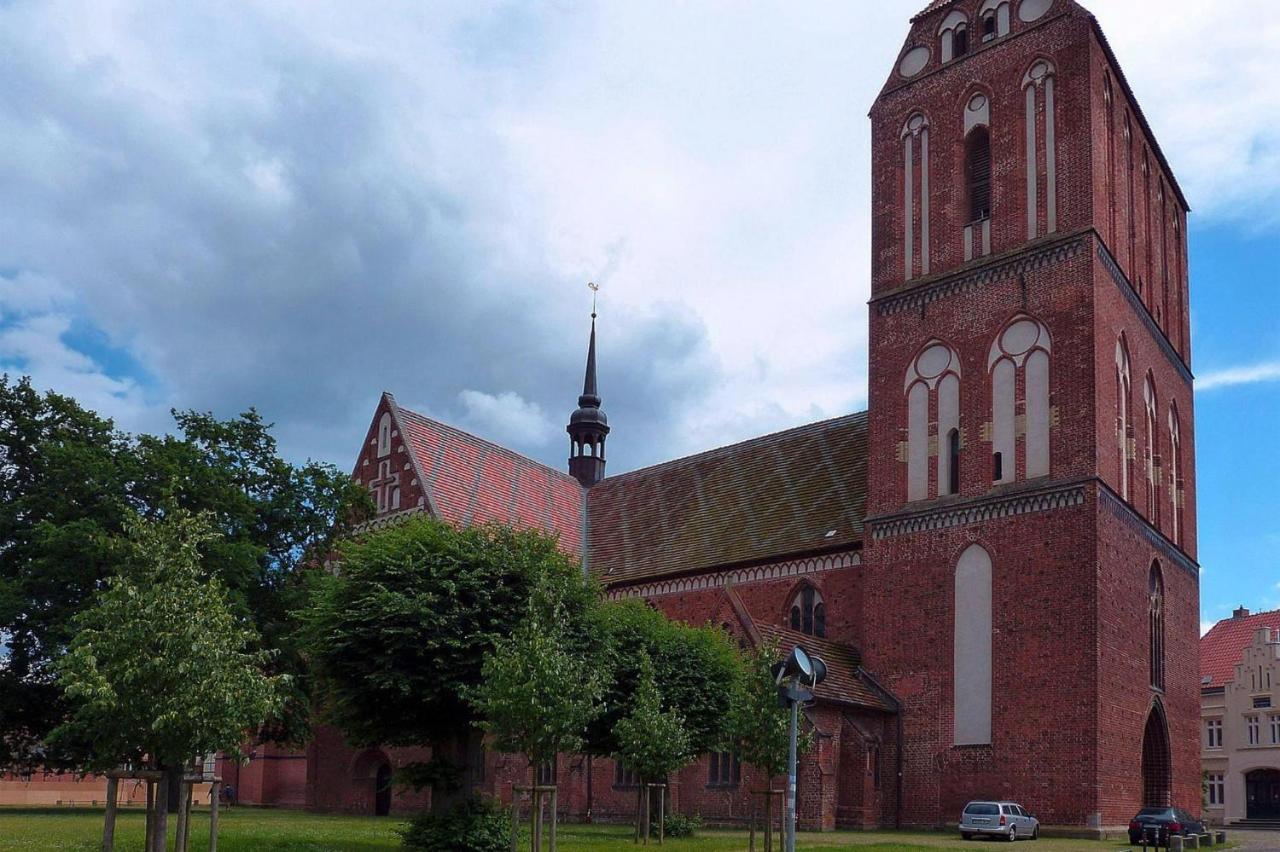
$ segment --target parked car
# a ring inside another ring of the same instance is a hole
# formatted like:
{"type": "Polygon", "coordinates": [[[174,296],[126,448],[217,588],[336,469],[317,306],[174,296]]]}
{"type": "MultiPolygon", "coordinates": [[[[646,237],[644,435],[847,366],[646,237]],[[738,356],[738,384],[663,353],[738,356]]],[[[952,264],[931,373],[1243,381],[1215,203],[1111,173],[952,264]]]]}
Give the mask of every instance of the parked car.
{"type": "Polygon", "coordinates": [[[985,836],[999,837],[1008,841],[1015,841],[1019,839],[1038,839],[1039,831],[1039,821],[1020,805],[1012,802],[975,801],[967,804],[963,811],[959,827],[961,836],[965,840],[985,836]]]}
{"type": "Polygon", "coordinates": [[[1144,838],[1161,846],[1167,846],[1170,836],[1184,835],[1183,836],[1204,834],[1206,830],[1205,824],[1184,810],[1170,807],[1155,807],[1141,809],[1129,824],[1129,840],[1131,844],[1139,844],[1144,838]]]}

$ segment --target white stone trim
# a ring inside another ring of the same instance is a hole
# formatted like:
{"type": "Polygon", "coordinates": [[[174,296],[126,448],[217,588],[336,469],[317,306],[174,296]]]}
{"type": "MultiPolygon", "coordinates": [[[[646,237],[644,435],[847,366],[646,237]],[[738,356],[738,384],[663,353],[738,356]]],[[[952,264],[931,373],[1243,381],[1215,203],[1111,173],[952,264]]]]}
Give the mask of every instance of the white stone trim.
{"type": "Polygon", "coordinates": [[[862,564],[860,554],[851,550],[836,554],[760,565],[704,574],[681,576],[607,590],[607,598],[614,600],[637,597],[651,598],[725,587],[730,584],[734,585],[773,581],[858,566],[862,564]]]}

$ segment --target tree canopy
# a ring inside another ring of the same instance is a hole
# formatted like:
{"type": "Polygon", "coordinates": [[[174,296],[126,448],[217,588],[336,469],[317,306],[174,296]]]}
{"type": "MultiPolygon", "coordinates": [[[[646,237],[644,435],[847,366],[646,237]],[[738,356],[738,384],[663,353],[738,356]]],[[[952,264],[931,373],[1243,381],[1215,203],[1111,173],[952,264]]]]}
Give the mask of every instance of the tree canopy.
{"type": "Polygon", "coordinates": [[[291,673],[291,701],[272,721],[271,736],[298,739],[306,733],[307,702],[301,661],[288,640],[293,631],[288,615],[301,592],[298,569],[311,557],[324,554],[349,521],[360,521],[369,497],[339,469],[316,463],[292,465],[281,458],[269,426],[253,409],[228,421],[200,412],[174,412],[177,435],[133,437],[63,394],[36,392],[27,380],[0,379],[0,642],[0,766],[34,762],[75,765],[78,755],[49,750],[46,736],[69,712],[52,667],[75,635],[75,619],[110,578],[125,569],[127,548],[119,547],[130,517],[155,517],[168,506],[207,514],[219,536],[201,544],[201,571],[220,580],[233,611],[251,618],[264,646],[280,650],[271,663],[278,673],[291,673]]]}
{"type": "MultiPolygon", "coordinates": [[[[787,770],[789,747],[790,711],[780,700],[773,667],[782,657],[777,643],[767,643],[754,651],[748,658],[735,685],[733,707],[729,720],[732,742],[743,762],[755,767],[771,779],[782,774],[787,770]]],[[[798,751],[803,754],[811,747],[812,737],[808,731],[799,736],[798,751]]]]}
{"type": "Polygon", "coordinates": [[[645,783],[663,783],[671,773],[691,762],[698,752],[685,725],[685,720],[681,713],[669,707],[663,708],[652,661],[643,652],[638,661],[639,675],[628,712],[614,724],[613,734],[617,747],[616,756],[645,783]]]}
{"type": "Polygon", "coordinates": [[[220,751],[236,753],[245,737],[279,709],[285,677],[266,673],[271,653],[258,648],[258,636],[248,620],[234,612],[222,583],[202,571],[200,547],[216,540],[207,517],[176,510],[160,519],[128,521],[123,572],[109,580],[92,605],[72,618],[77,634],[54,668],[71,707],[70,716],[51,734],[54,745],[70,743],[89,755],[83,767],[104,770],[128,763],[161,769],[184,765],[197,755],[220,751]]]}

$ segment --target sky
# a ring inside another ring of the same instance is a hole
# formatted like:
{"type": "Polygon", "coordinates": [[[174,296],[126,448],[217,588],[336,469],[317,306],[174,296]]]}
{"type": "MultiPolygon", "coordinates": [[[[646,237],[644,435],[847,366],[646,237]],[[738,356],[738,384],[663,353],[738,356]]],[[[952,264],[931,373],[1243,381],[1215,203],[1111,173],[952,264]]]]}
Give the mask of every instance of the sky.
{"type": "MultiPolygon", "coordinates": [[[[403,404],[562,467],[567,448],[563,427],[579,393],[590,306],[587,281],[600,283],[600,387],[611,422],[610,471],[617,472],[865,406],[870,218],[868,111],[923,0],[864,2],[483,2],[213,2],[0,0],[0,368],[75,397],[132,431],[168,431],[171,408],[208,410],[227,417],[254,405],[274,424],[286,455],[351,465],[382,389],[403,404]]],[[[1239,0],[1209,25],[1203,0],[1092,0],[1097,13],[1193,206],[1190,235],[1203,621],[1225,617],[1233,607],[1280,608],[1280,431],[1280,51],[1274,0],[1239,0]]]]}

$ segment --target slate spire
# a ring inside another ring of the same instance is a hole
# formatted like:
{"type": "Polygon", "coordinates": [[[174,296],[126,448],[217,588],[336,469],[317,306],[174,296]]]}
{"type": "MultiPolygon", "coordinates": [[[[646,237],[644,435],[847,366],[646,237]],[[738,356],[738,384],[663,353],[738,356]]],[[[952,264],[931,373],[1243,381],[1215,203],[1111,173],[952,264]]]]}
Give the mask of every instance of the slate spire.
{"type": "MultiPolygon", "coordinates": [[[[605,413],[601,409],[601,400],[597,388],[596,355],[596,314],[594,296],[588,352],[582,395],[578,398],[578,407],[571,416],[567,431],[571,440],[570,448],[569,471],[584,488],[590,488],[604,478],[605,462],[604,452],[606,437],[610,430],[605,413]]],[[[598,289],[596,285],[590,284],[593,293],[598,289]]]]}

